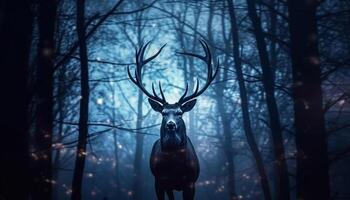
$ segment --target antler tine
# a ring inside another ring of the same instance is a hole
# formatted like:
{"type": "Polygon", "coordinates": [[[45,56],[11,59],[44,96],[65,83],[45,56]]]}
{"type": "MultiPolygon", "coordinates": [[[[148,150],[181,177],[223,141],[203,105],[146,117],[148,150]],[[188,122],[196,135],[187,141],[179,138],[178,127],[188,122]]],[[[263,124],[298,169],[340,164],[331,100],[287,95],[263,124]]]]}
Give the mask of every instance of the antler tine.
{"type": "Polygon", "coordinates": [[[196,88],[194,94],[197,94],[198,93],[199,85],[199,79],[197,77],[196,82],[196,88]]]}
{"type": "Polygon", "coordinates": [[[161,99],[163,101],[161,102],[166,102],[165,97],[161,89],[160,88],[161,92],[161,97],[163,98],[160,98],[157,94],[155,90],[154,83],[152,83],[152,90],[153,94],[157,99],[161,99]]]}
{"type": "Polygon", "coordinates": [[[205,41],[201,39],[200,42],[201,45],[205,52],[205,57],[203,58],[208,58],[208,56],[210,61],[211,59],[211,55],[209,51],[209,48],[207,44],[206,42],[205,44],[205,41]],[[208,53],[209,52],[209,55],[208,53]]]}
{"type": "Polygon", "coordinates": [[[141,45],[140,51],[138,57],[139,61],[143,67],[144,64],[146,64],[144,60],[144,55],[145,51],[150,43],[151,42],[147,42],[145,45],[141,45]]]}
{"type": "Polygon", "coordinates": [[[205,52],[206,56],[205,55],[206,61],[208,64],[208,79],[212,74],[212,57],[210,51],[210,49],[207,43],[203,40],[201,40],[201,43],[205,52]],[[204,43],[204,47],[203,45],[204,43]]]}
{"type": "Polygon", "coordinates": [[[180,97],[179,102],[181,102],[186,95],[188,91],[188,82],[186,82],[186,86],[184,94],[180,97]]]}
{"type": "Polygon", "coordinates": [[[202,89],[198,90],[199,88],[199,82],[197,78],[197,84],[194,93],[186,97],[186,94],[187,92],[180,98],[179,103],[182,104],[188,101],[197,97],[203,93],[209,86],[216,76],[219,68],[219,63],[218,61],[218,65],[214,73],[213,74],[212,62],[212,58],[209,46],[208,45],[204,40],[200,40],[200,43],[204,50],[205,54],[205,56],[203,56],[196,54],[185,52],[179,54],[187,55],[199,58],[205,62],[208,68],[207,77],[204,87],[202,89]]]}
{"type": "Polygon", "coordinates": [[[152,60],[159,55],[162,50],[166,45],[165,43],[158,51],[158,52],[149,58],[144,61],[144,65],[148,63],[148,62],[152,60]]]}
{"type": "Polygon", "coordinates": [[[158,51],[158,52],[149,58],[145,60],[144,59],[144,55],[145,51],[150,43],[151,42],[149,42],[144,45],[140,45],[142,46],[138,49],[136,49],[136,61],[135,78],[132,77],[129,66],[128,67],[128,75],[132,82],[140,88],[149,98],[159,102],[160,103],[165,104],[166,102],[163,92],[161,90],[162,98],[161,98],[155,93],[153,82],[152,85],[153,95],[147,91],[143,85],[142,80],[142,74],[141,76],[142,71],[142,67],[149,62],[158,56],[162,50],[165,46],[165,45],[162,46],[158,51]]]}
{"type": "Polygon", "coordinates": [[[163,100],[166,101],[165,98],[164,93],[163,93],[160,81],[159,82],[160,95],[161,94],[163,100]]]}
{"type": "Polygon", "coordinates": [[[217,59],[217,63],[215,71],[213,76],[213,80],[215,78],[219,70],[220,63],[219,59],[217,59]]]}
{"type": "Polygon", "coordinates": [[[159,98],[160,100],[160,98],[157,94],[154,87],[154,83],[152,83],[152,91],[154,96],[158,99],[159,98]]]}
{"type": "Polygon", "coordinates": [[[128,75],[130,79],[133,83],[137,85],[137,81],[133,78],[130,71],[130,67],[128,65],[127,68],[128,75]]]}

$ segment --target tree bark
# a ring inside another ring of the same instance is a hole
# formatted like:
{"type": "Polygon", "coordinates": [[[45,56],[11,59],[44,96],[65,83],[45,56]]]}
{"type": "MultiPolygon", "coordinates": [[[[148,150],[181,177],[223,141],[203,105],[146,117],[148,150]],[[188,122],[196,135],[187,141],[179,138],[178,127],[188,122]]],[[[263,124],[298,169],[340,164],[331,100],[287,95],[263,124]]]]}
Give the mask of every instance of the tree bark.
{"type": "MultiPolygon", "coordinates": [[[[142,134],[136,134],[136,145],[134,163],[134,173],[133,194],[133,199],[138,200],[138,199],[142,199],[142,190],[143,186],[142,175],[142,171],[143,151],[144,135],[142,134]]],[[[137,113],[136,129],[139,130],[142,126],[142,121],[143,113],[142,111],[143,95],[141,90],[139,90],[138,98],[137,113]]]]}
{"type": "Polygon", "coordinates": [[[217,96],[217,104],[219,113],[221,113],[220,117],[221,116],[223,128],[224,139],[223,143],[225,156],[226,156],[227,166],[227,175],[228,181],[227,186],[228,184],[229,199],[232,200],[238,199],[236,191],[235,176],[235,167],[234,158],[235,154],[232,145],[232,131],[230,126],[230,122],[226,113],[226,108],[225,110],[223,99],[219,97],[222,95],[223,97],[223,92],[218,91],[217,96]]]}
{"type": "Polygon", "coordinates": [[[33,28],[32,24],[33,20],[33,14],[31,11],[32,1],[28,0],[9,0],[0,2],[0,45],[0,63],[1,69],[0,82],[1,91],[3,95],[0,104],[1,108],[0,143],[0,198],[5,199],[12,199],[25,200],[29,199],[30,177],[29,171],[28,130],[28,108],[29,98],[27,81],[28,79],[28,69],[29,67],[28,60],[30,52],[31,36],[33,28]]]}
{"type": "Polygon", "coordinates": [[[249,106],[246,88],[243,75],[241,57],[240,57],[238,28],[234,4],[233,4],[232,0],[227,0],[228,4],[231,21],[231,29],[233,44],[234,64],[238,83],[241,102],[242,116],[244,130],[247,140],[249,146],[251,150],[256,163],[264,196],[265,200],[271,200],[271,195],[268,180],[265,169],[262,157],[255,140],[253,132],[251,127],[251,123],[249,113],[249,106]]]}
{"type": "Polygon", "coordinates": [[[81,88],[81,93],[79,123],[79,130],[78,143],[76,153],[75,167],[74,169],[72,185],[72,191],[71,200],[81,200],[82,196],[82,185],[86,154],[86,148],[88,132],[88,128],[89,106],[89,72],[88,61],[87,46],[85,38],[85,22],[84,24],[85,16],[85,0],[77,0],[77,17],[76,21],[77,27],[77,31],[79,43],[80,66],[81,68],[81,82],[80,80],[81,88]]]}
{"type": "MultiPolygon", "coordinates": [[[[116,199],[120,199],[121,193],[121,189],[119,171],[119,154],[118,139],[117,130],[115,129],[113,129],[113,138],[114,150],[115,164],[114,171],[116,188],[115,191],[115,197],[116,199]]],[[[113,108],[114,108],[116,102],[115,101],[116,97],[114,85],[110,85],[110,89],[112,92],[112,102],[113,108]]],[[[112,122],[114,126],[117,126],[116,121],[117,120],[116,115],[117,109],[112,109],[112,122]]]]}
{"type": "Polygon", "coordinates": [[[255,0],[247,0],[248,14],[251,20],[253,27],[259,55],[262,70],[263,78],[263,84],[265,92],[265,95],[269,117],[270,126],[272,134],[273,149],[274,155],[274,167],[276,171],[278,179],[278,190],[277,199],[282,200],[290,200],[289,181],[287,163],[285,157],[285,153],[283,144],[282,131],[281,125],[279,117],[279,113],[275,97],[275,93],[273,73],[272,72],[269,57],[260,19],[257,13],[255,0]]]}
{"type": "Polygon", "coordinates": [[[120,199],[121,194],[120,190],[121,190],[120,180],[119,171],[119,156],[118,143],[117,130],[115,129],[113,130],[113,134],[114,152],[115,160],[116,164],[115,165],[115,171],[114,169],[115,175],[115,182],[116,186],[115,195],[116,199],[120,199]]]}
{"type": "Polygon", "coordinates": [[[35,90],[36,112],[35,119],[34,146],[37,153],[38,159],[33,162],[33,182],[32,199],[45,200],[51,198],[51,190],[52,186],[51,182],[52,176],[52,169],[51,164],[52,158],[51,153],[53,121],[53,93],[52,95],[53,87],[53,61],[55,45],[54,37],[56,17],[56,0],[40,0],[38,6],[38,16],[39,42],[37,52],[38,59],[37,72],[37,79],[35,85],[35,90]]]}
{"type": "MultiPolygon", "coordinates": [[[[65,118],[66,113],[65,98],[67,88],[66,87],[65,83],[66,77],[65,79],[66,73],[66,66],[62,66],[58,71],[58,81],[57,90],[56,94],[57,98],[57,115],[59,122],[63,122],[65,118]]],[[[52,176],[53,180],[57,183],[59,182],[59,172],[61,157],[61,148],[57,146],[55,150],[55,152],[52,165],[53,170],[52,171],[52,176]]],[[[56,144],[62,143],[63,141],[64,124],[62,123],[58,123],[57,128],[57,134],[55,138],[56,144]]],[[[53,192],[52,199],[59,200],[59,189],[60,185],[59,184],[55,184],[53,188],[53,192]]]]}
{"type": "MultiPolygon", "coordinates": [[[[190,57],[189,58],[183,58],[187,60],[188,59],[188,69],[186,70],[187,74],[185,74],[186,80],[189,80],[189,91],[193,91],[193,90],[195,86],[195,81],[194,77],[195,71],[195,67],[194,58],[190,57]]],[[[196,131],[195,124],[196,107],[191,111],[193,112],[189,112],[188,123],[188,131],[187,135],[190,137],[194,135],[196,135],[196,131]]],[[[195,12],[193,13],[194,17],[194,30],[197,30],[198,28],[200,16],[200,13],[201,7],[198,6],[198,13],[195,12]]],[[[193,38],[193,44],[192,42],[191,52],[195,52],[198,42],[198,35],[195,31],[193,38]]],[[[197,141],[193,140],[196,138],[193,138],[192,142],[194,143],[197,141]]]]}
{"type": "MultiPolygon", "coordinates": [[[[277,58],[278,54],[277,47],[277,43],[274,41],[270,41],[269,48],[270,64],[271,64],[273,80],[275,83],[275,79],[276,73],[275,75],[277,64],[277,58]]],[[[271,35],[276,36],[277,34],[277,20],[278,20],[276,12],[275,13],[272,9],[274,9],[276,4],[276,0],[270,0],[270,2],[269,2],[272,7],[271,11],[270,12],[268,18],[270,22],[269,23],[269,31],[271,35]]],[[[279,7],[275,8],[278,9],[278,8],[279,7]]]]}
{"type": "MultiPolygon", "coordinates": [[[[225,106],[225,101],[224,92],[226,81],[222,83],[217,85],[215,89],[216,93],[215,99],[217,103],[217,107],[221,120],[223,131],[223,137],[222,144],[226,159],[227,185],[228,189],[229,199],[232,200],[238,199],[236,190],[235,177],[236,165],[235,167],[234,159],[236,154],[233,148],[232,139],[231,119],[227,113],[225,106]]],[[[207,21],[208,40],[210,44],[215,43],[212,30],[213,25],[214,13],[214,1],[210,1],[209,10],[208,23],[207,21]]],[[[218,73],[217,80],[222,80],[221,73],[218,73]]],[[[216,53],[215,48],[212,52],[214,58],[216,57],[216,53]]],[[[218,61],[214,59],[213,64],[217,67],[218,61]]],[[[227,76],[227,69],[224,73],[224,76],[227,76]]]]}
{"type": "Polygon", "coordinates": [[[320,58],[318,48],[318,35],[316,15],[316,11],[319,1],[315,0],[289,0],[288,5],[290,20],[291,53],[293,77],[293,95],[295,120],[296,142],[297,150],[298,154],[297,159],[297,198],[308,200],[314,199],[325,200],[330,198],[329,183],[327,147],[327,135],[325,129],[325,122],[323,112],[323,104],[320,62],[320,58]]]}
{"type": "MultiPolygon", "coordinates": [[[[132,199],[136,200],[141,199],[142,199],[142,192],[144,184],[143,185],[142,176],[143,151],[144,135],[140,134],[136,134],[135,138],[136,140],[135,152],[134,163],[134,169],[132,191],[132,199]]],[[[142,127],[143,109],[143,94],[141,90],[139,90],[138,93],[137,114],[136,125],[136,129],[140,129],[142,127]]],[[[136,29],[137,37],[137,44],[142,46],[143,42],[142,34],[143,32],[143,28],[144,24],[142,22],[143,17],[143,13],[142,12],[137,14],[137,25],[136,29]]]]}

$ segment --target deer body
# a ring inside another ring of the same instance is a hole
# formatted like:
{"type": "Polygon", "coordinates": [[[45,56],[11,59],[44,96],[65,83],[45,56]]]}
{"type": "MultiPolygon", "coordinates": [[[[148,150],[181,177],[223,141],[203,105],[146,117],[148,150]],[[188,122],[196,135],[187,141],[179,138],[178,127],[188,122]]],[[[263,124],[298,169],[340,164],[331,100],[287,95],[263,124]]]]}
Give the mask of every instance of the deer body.
{"type": "Polygon", "coordinates": [[[204,61],[208,67],[207,79],[203,88],[199,91],[199,83],[198,78],[195,91],[190,95],[187,96],[188,88],[187,84],[184,94],[181,97],[178,102],[174,104],[170,104],[166,102],[160,83],[159,86],[161,97],[158,96],[152,83],[152,94],[146,90],[142,82],[142,78],[141,72],[144,65],[156,57],[160,53],[164,46],[154,55],[147,59],[144,59],[144,53],[149,43],[139,49],[136,53],[136,61],[135,78],[133,78],[128,67],[128,74],[131,81],[136,85],[149,97],[148,100],[153,110],[162,114],[163,118],[160,133],[160,139],[154,143],[151,155],[150,162],[151,171],[155,178],[155,187],[158,200],[164,200],[166,191],[169,200],[174,200],[173,190],[179,190],[183,191],[183,200],[193,200],[195,193],[195,183],[198,178],[200,169],[198,159],[193,146],[186,133],[186,127],[182,115],[186,112],[190,111],[195,106],[196,102],[195,98],[202,94],[209,86],[214,79],[218,71],[218,66],[213,73],[211,55],[208,45],[203,41],[200,42],[205,52],[205,56],[189,53],[182,53],[182,54],[196,57],[204,61]]]}
{"type": "Polygon", "coordinates": [[[199,163],[193,146],[189,138],[187,137],[185,146],[178,150],[170,153],[162,151],[160,138],[154,143],[151,155],[150,163],[152,174],[154,175],[155,179],[156,192],[159,200],[164,199],[164,194],[166,190],[167,194],[172,193],[172,190],[184,191],[184,199],[193,199],[194,193],[194,185],[199,175],[199,163]]]}

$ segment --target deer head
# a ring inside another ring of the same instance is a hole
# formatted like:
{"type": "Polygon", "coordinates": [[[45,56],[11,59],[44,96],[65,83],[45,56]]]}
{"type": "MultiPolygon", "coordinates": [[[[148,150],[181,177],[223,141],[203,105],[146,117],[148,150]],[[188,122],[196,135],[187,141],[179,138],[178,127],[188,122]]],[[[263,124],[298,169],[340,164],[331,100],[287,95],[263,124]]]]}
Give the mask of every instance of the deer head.
{"type": "Polygon", "coordinates": [[[140,88],[142,92],[148,96],[148,100],[153,110],[154,110],[162,114],[163,118],[161,128],[161,146],[163,151],[170,151],[182,148],[186,145],[186,129],[184,121],[182,118],[183,113],[190,111],[196,105],[196,98],[202,94],[209,86],[214,79],[218,71],[218,65],[215,71],[213,71],[211,54],[208,46],[206,42],[201,40],[200,42],[205,52],[205,56],[185,52],[179,53],[181,54],[191,56],[198,58],[206,63],[208,70],[205,84],[203,88],[199,90],[199,82],[197,78],[195,90],[191,95],[187,95],[188,91],[188,84],[186,84],[185,92],[176,103],[172,104],[167,103],[160,82],[159,83],[160,96],[156,93],[153,82],[152,85],[152,94],[146,90],[142,82],[142,67],[158,56],[165,45],[163,45],[157,53],[146,59],[144,59],[144,53],[149,43],[146,44],[136,51],[136,60],[135,79],[131,74],[129,67],[128,68],[128,75],[131,81],[140,88]]]}

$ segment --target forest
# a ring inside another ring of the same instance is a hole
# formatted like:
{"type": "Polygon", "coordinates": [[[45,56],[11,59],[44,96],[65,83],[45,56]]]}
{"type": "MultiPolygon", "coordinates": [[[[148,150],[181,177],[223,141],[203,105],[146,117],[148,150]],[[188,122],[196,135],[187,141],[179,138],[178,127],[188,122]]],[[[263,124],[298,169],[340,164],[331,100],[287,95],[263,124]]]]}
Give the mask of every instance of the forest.
{"type": "MultiPolygon", "coordinates": [[[[184,132],[193,144],[194,159],[198,157],[200,172],[194,184],[195,198],[182,197],[181,191],[174,191],[175,199],[196,200],[350,200],[350,0],[52,0],[1,0],[0,5],[0,84],[1,88],[0,163],[0,200],[162,200],[158,195],[154,172],[150,167],[155,159],[153,144],[163,138],[165,107],[181,105],[179,120],[183,122],[184,132]]],[[[180,165],[173,164],[168,171],[180,169],[180,165]]]]}

